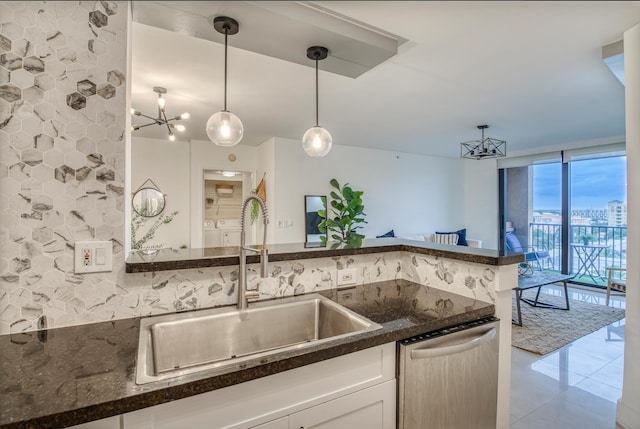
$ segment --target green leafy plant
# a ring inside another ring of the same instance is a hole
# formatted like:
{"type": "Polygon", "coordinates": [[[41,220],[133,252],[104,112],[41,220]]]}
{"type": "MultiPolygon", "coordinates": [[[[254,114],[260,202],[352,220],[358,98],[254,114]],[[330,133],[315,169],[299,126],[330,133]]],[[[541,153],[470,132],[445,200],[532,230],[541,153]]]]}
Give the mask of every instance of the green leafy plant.
{"type": "Polygon", "coordinates": [[[594,240],[595,237],[593,235],[586,233],[580,235],[576,238],[580,241],[585,245],[587,245],[594,240]]]}
{"type": "Polygon", "coordinates": [[[156,232],[162,225],[170,223],[178,213],[178,210],[168,214],[165,213],[156,218],[154,222],[140,238],[137,237],[140,228],[147,223],[150,218],[145,216],[145,209],[141,209],[140,213],[134,210],[131,222],[131,244],[132,250],[141,250],[148,246],[147,243],[152,240],[156,232]]]}
{"type": "Polygon", "coordinates": [[[362,198],[363,192],[353,190],[348,183],[341,187],[336,179],[331,179],[330,184],[334,189],[330,194],[332,199],[330,213],[326,210],[319,210],[318,215],[323,219],[317,228],[325,235],[321,236],[321,241],[326,241],[328,236],[332,239],[345,244],[349,247],[360,247],[364,235],[355,232],[362,227],[361,224],[366,223],[363,203],[362,198]]]}

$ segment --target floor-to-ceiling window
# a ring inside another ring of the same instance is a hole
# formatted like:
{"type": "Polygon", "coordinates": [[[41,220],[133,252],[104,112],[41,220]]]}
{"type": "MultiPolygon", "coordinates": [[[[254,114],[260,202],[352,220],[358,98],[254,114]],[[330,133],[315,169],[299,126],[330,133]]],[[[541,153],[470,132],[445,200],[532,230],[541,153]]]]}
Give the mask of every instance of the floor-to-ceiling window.
{"type": "Polygon", "coordinates": [[[558,162],[545,164],[535,165],[528,167],[532,177],[532,186],[531,191],[532,195],[531,220],[529,227],[530,241],[532,249],[542,256],[538,259],[543,269],[561,272],[562,250],[562,164],[558,162]]]}
{"type": "Polygon", "coordinates": [[[570,257],[569,273],[575,275],[574,281],[582,283],[601,285],[606,285],[607,267],[626,267],[626,227],[627,223],[626,210],[626,157],[622,156],[570,161],[569,168],[571,221],[570,236],[570,257]]]}
{"type": "MultiPolygon", "coordinates": [[[[555,154],[544,154],[504,160],[500,164],[504,185],[501,189],[503,195],[504,207],[501,214],[504,221],[502,234],[506,237],[510,234],[515,235],[525,251],[538,251],[541,257],[537,268],[572,274],[575,282],[591,285],[606,285],[608,267],[626,267],[626,162],[623,143],[596,148],[579,149],[555,154]]],[[[614,275],[625,275],[616,271],[614,275]]]]}

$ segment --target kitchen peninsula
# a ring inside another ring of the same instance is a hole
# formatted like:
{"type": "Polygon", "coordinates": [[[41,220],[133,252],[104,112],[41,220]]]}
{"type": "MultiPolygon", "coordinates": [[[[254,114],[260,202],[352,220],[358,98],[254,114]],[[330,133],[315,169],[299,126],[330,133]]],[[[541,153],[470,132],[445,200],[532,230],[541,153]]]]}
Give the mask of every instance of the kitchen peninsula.
{"type": "MultiPolygon", "coordinates": [[[[498,406],[498,427],[508,427],[511,303],[511,290],[517,283],[516,266],[522,255],[499,256],[495,251],[399,240],[364,240],[363,246],[357,249],[305,248],[303,244],[270,246],[270,278],[261,280],[255,273],[255,261],[249,259],[249,288],[259,285],[261,301],[309,293],[320,293],[381,325],[381,329],[329,342],[303,350],[282,352],[217,371],[205,371],[191,375],[143,385],[135,385],[135,364],[140,322],[138,317],[0,337],[3,372],[9,375],[0,381],[0,428],[63,427],[109,418],[115,421],[123,414],[126,428],[128,418],[153,406],[214,391],[265,377],[273,376],[388,344],[414,335],[464,323],[495,315],[501,319],[498,406]],[[357,285],[348,289],[335,288],[336,270],[355,267],[357,274],[357,285]]],[[[233,304],[233,284],[237,276],[237,248],[189,250],[190,258],[170,258],[160,252],[152,262],[139,261],[152,255],[132,254],[127,262],[127,271],[132,270],[137,282],[148,278],[149,286],[142,292],[155,296],[161,303],[169,299],[156,293],[170,293],[174,300],[173,306],[145,304],[137,316],[233,304]],[[210,298],[209,302],[200,298],[204,294],[210,298]],[[193,289],[184,285],[201,285],[193,289]]]]}

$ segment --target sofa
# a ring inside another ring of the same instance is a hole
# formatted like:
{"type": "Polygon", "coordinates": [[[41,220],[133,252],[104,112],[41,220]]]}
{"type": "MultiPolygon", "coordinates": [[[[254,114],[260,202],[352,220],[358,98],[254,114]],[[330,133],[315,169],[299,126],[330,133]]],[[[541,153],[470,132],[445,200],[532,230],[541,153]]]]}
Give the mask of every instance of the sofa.
{"type": "MultiPolygon", "coordinates": [[[[400,235],[396,237],[399,238],[408,240],[421,241],[432,242],[436,242],[436,233],[425,233],[423,234],[400,235]]],[[[482,248],[482,241],[474,239],[466,238],[467,243],[469,247],[482,248]]]]}

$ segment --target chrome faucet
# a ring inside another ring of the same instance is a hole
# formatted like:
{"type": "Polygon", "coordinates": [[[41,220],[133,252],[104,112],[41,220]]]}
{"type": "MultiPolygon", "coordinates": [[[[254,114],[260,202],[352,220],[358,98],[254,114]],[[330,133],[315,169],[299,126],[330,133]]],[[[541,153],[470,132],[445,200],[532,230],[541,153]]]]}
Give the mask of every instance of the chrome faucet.
{"type": "Polygon", "coordinates": [[[241,221],[240,250],[240,259],[238,279],[238,309],[242,310],[247,308],[249,299],[256,299],[260,296],[258,290],[252,291],[247,291],[247,281],[246,252],[249,251],[260,254],[260,260],[261,270],[260,276],[265,279],[268,275],[268,255],[266,247],[267,227],[269,222],[268,217],[268,211],[265,202],[259,197],[255,195],[251,195],[244,200],[242,208],[241,221]],[[252,200],[256,200],[262,213],[264,228],[264,233],[262,247],[261,249],[246,247],[245,216],[247,207],[252,200]]]}

